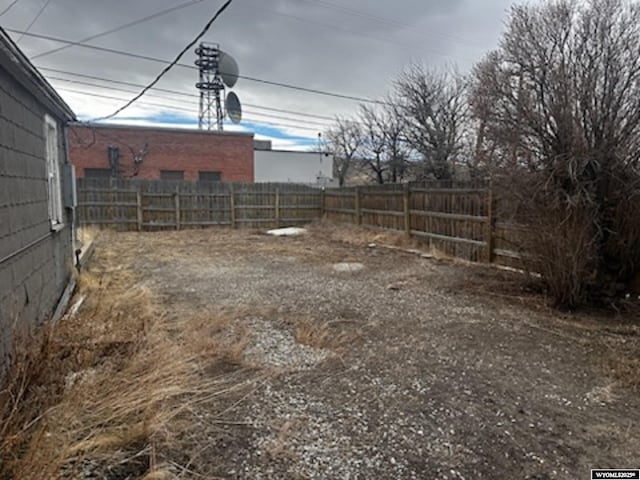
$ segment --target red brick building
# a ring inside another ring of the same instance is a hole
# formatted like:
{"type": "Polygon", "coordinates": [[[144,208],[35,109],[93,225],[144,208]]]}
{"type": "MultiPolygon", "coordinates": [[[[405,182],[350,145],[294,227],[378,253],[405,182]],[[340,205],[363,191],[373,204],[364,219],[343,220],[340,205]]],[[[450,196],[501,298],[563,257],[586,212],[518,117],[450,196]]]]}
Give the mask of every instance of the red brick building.
{"type": "Polygon", "coordinates": [[[254,163],[253,134],[156,127],[147,127],[127,125],[77,124],[69,126],[69,145],[71,162],[75,165],[77,177],[109,177],[153,179],[182,179],[192,181],[235,181],[252,182],[254,178],[254,163]]]}

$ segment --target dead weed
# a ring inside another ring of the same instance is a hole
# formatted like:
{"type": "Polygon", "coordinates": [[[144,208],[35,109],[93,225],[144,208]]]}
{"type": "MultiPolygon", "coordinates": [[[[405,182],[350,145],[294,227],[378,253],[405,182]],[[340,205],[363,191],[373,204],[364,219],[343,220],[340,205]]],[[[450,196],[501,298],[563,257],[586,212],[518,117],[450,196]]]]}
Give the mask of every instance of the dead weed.
{"type": "Polygon", "coordinates": [[[298,343],[319,349],[337,350],[355,339],[359,335],[355,332],[349,332],[346,328],[338,327],[338,323],[345,323],[334,321],[320,321],[306,318],[293,321],[294,337],[298,343]]]}
{"type": "Polygon", "coordinates": [[[312,234],[335,241],[358,246],[366,246],[373,243],[405,248],[410,249],[415,249],[424,248],[424,245],[412,238],[407,238],[404,233],[387,230],[383,230],[351,225],[338,225],[334,223],[326,221],[312,223],[308,228],[312,234]]]}
{"type": "Polygon", "coordinates": [[[230,393],[246,388],[256,381],[255,375],[237,375],[237,370],[213,378],[205,373],[216,362],[232,361],[239,365],[248,333],[240,331],[222,335],[228,329],[229,321],[222,315],[198,316],[169,321],[148,290],[137,283],[137,277],[129,271],[117,266],[117,258],[104,254],[100,271],[83,274],[79,280],[79,293],[87,298],[78,313],[30,334],[17,335],[11,367],[0,396],[0,479],[115,478],[167,479],[180,468],[168,461],[171,452],[179,451],[181,456],[189,458],[189,448],[196,448],[195,441],[183,433],[197,430],[198,408],[230,393]],[[177,439],[190,439],[185,445],[177,439]]]}
{"type": "Polygon", "coordinates": [[[640,388],[640,351],[634,355],[617,355],[609,357],[608,368],[614,378],[623,385],[637,389],[640,388]]]}

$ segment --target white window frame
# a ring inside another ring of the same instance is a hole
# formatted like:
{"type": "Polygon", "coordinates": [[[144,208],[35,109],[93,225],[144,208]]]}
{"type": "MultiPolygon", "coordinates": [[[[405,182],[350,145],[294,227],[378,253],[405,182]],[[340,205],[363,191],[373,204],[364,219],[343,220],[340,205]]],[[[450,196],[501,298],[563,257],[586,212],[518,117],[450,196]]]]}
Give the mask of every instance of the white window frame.
{"type": "Polygon", "coordinates": [[[51,228],[53,230],[60,230],[64,225],[64,215],[62,201],[62,192],[59,159],[58,132],[58,125],[54,118],[45,113],[44,122],[44,131],[45,153],[47,172],[48,212],[51,228]]]}

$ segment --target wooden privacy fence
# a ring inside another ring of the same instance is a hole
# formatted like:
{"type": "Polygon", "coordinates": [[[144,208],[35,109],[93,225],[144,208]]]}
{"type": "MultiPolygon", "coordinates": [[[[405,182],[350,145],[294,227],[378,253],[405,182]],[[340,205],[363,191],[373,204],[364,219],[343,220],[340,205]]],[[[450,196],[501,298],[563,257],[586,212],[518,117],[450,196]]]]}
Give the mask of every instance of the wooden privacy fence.
{"type": "Polygon", "coordinates": [[[496,262],[510,266],[521,267],[522,254],[517,249],[518,239],[524,233],[521,228],[496,220],[496,202],[490,188],[467,188],[453,187],[439,188],[406,184],[375,187],[357,187],[348,189],[328,190],[324,193],[323,211],[327,219],[331,221],[404,232],[408,237],[418,238],[451,255],[473,261],[496,262]]]}
{"type": "Polygon", "coordinates": [[[496,201],[490,188],[451,186],[439,188],[420,184],[390,185],[321,190],[307,186],[288,184],[253,184],[201,183],[173,181],[78,179],[78,221],[80,225],[100,225],[125,230],[163,230],[217,226],[265,228],[309,223],[323,217],[330,221],[391,230],[425,241],[447,254],[472,261],[493,262],[521,268],[523,254],[518,248],[521,238],[528,233],[521,227],[497,219],[496,201]]]}
{"type": "Polygon", "coordinates": [[[121,230],[163,230],[215,226],[246,227],[266,227],[308,223],[320,217],[321,191],[310,187],[286,184],[252,184],[202,183],[171,181],[104,180],[78,179],[78,221],[81,226],[94,225],[109,227],[121,230]]]}

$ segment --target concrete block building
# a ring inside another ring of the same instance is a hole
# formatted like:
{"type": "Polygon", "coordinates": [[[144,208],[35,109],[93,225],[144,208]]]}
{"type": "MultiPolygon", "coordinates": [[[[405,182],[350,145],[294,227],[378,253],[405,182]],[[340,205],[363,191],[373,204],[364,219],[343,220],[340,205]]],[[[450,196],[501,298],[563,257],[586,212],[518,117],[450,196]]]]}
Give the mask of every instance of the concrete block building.
{"type": "Polygon", "coordinates": [[[64,181],[65,176],[72,178],[69,167],[65,129],[66,123],[75,119],[74,114],[4,31],[0,27],[0,372],[12,342],[12,335],[15,329],[32,327],[51,315],[71,277],[73,268],[72,217],[72,183],[64,181]]]}

